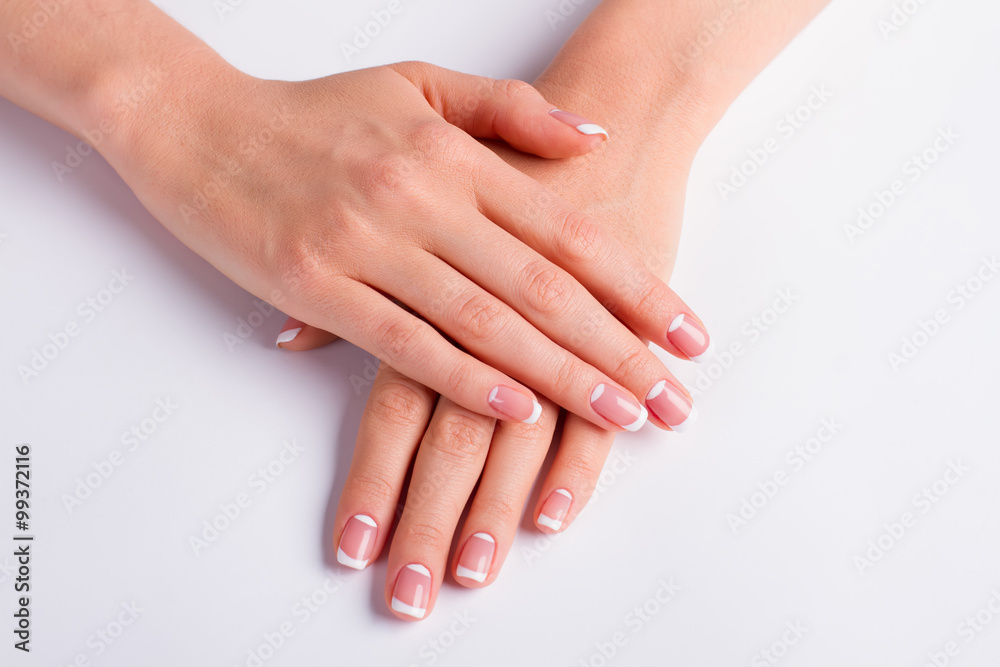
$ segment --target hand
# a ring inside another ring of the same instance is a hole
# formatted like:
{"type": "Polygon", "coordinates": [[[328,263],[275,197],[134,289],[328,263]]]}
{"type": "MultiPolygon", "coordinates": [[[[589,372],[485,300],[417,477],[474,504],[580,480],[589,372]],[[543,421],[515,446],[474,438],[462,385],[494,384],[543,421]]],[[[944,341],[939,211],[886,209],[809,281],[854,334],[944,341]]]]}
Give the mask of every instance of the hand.
{"type": "Polygon", "coordinates": [[[198,74],[213,90],[191,81],[174,82],[158,95],[154,109],[130,128],[126,150],[111,151],[111,161],[143,202],[176,236],[239,284],[305,322],[349,340],[470,411],[500,419],[534,423],[542,406],[526,385],[603,428],[636,430],[646,419],[646,410],[636,397],[662,381],[683,392],[679,383],[628,327],[681,353],[666,330],[678,314],[692,315],[680,299],[596,223],[526,175],[510,167],[464,132],[501,139],[549,158],[582,154],[604,142],[600,135],[581,133],[584,120],[550,114],[552,106],[527,84],[468,76],[417,63],[404,63],[303,82],[261,81],[223,67],[198,74]],[[615,303],[617,318],[610,315],[598,299],[615,303]]]}
{"type": "MultiPolygon", "coordinates": [[[[383,363],[375,379],[359,431],[355,453],[337,511],[335,542],[340,563],[361,569],[382,553],[411,463],[413,468],[403,511],[389,550],[386,602],[401,619],[423,618],[432,608],[446,569],[462,586],[485,587],[496,579],[513,541],[522,512],[554,435],[557,420],[549,402],[536,426],[497,422],[465,410],[383,363]],[[465,523],[458,529],[459,518],[478,481],[465,523]],[[453,540],[458,546],[448,566],[448,556],[453,540]]],[[[619,237],[664,280],[671,274],[681,225],[685,187],[692,154],[680,151],[656,168],[642,167],[638,152],[611,142],[600,154],[570,161],[544,161],[496,144],[493,148],[508,162],[581,206],[583,212],[621,223],[609,232],[619,237]]],[[[576,416],[567,415],[555,459],[543,482],[533,514],[535,524],[542,532],[561,532],[573,521],[592,495],[615,435],[576,416]]],[[[687,396],[667,390],[650,401],[651,419],[676,430],[689,428],[697,415],[687,396]]],[[[299,334],[281,346],[291,350],[305,350],[332,342],[335,336],[292,319],[282,328],[299,334]]],[[[704,342],[678,338],[679,347],[705,355],[704,342]]]]}

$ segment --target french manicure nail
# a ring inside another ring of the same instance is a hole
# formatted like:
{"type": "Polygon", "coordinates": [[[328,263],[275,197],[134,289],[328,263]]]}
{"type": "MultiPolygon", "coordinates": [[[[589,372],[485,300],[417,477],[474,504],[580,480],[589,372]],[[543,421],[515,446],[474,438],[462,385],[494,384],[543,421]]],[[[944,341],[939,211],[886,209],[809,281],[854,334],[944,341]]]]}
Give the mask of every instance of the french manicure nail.
{"type": "Polygon", "coordinates": [[[624,392],[614,386],[602,383],[593,390],[590,400],[593,409],[603,418],[629,431],[637,431],[646,422],[648,415],[647,410],[624,392]]]}
{"type": "Polygon", "coordinates": [[[488,398],[489,404],[498,412],[511,420],[518,421],[528,424],[535,424],[538,420],[543,408],[538,401],[515,389],[501,385],[493,388],[488,398]]]}
{"type": "Polygon", "coordinates": [[[555,531],[560,530],[572,504],[572,495],[564,489],[556,489],[551,492],[546,500],[543,504],[537,522],[538,524],[549,528],[555,531]]]}
{"type": "Polygon", "coordinates": [[[674,386],[665,380],[661,380],[647,393],[646,402],[648,409],[675,432],[686,432],[693,424],[697,417],[697,410],[690,400],[674,386]]]}
{"type": "Polygon", "coordinates": [[[377,532],[377,524],[372,518],[366,515],[360,514],[352,517],[348,521],[342,534],[337,554],[337,559],[340,564],[359,570],[364,569],[370,561],[374,549],[377,532]]]}
{"type": "Polygon", "coordinates": [[[487,533],[475,533],[468,539],[460,557],[456,570],[456,576],[468,579],[481,583],[485,581],[489,573],[496,547],[495,539],[487,533]]]}
{"type": "Polygon", "coordinates": [[[606,139],[609,138],[608,132],[600,126],[579,115],[556,109],[549,112],[552,116],[564,123],[571,126],[584,135],[603,135],[606,139]]]}
{"type": "Polygon", "coordinates": [[[276,341],[276,346],[280,348],[283,344],[288,343],[295,339],[302,330],[302,326],[301,327],[293,328],[280,332],[276,341]]]}
{"type": "Polygon", "coordinates": [[[667,337],[670,342],[692,361],[699,362],[705,361],[711,358],[713,351],[712,343],[707,332],[701,324],[693,318],[684,314],[680,314],[672,320],[668,328],[667,337]]]}
{"type": "Polygon", "coordinates": [[[432,581],[429,570],[425,566],[418,564],[408,564],[398,573],[391,600],[391,606],[394,611],[419,619],[423,618],[426,613],[432,581]]]}

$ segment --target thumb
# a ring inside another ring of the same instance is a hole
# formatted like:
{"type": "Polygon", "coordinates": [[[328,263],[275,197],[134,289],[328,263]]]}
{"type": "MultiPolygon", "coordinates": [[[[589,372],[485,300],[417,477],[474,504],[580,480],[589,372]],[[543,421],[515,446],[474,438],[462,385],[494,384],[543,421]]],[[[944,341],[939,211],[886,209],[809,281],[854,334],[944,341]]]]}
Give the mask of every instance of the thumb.
{"type": "Polygon", "coordinates": [[[444,119],[475,137],[485,139],[502,139],[518,150],[545,158],[563,158],[583,155],[599,147],[610,136],[602,127],[578,115],[556,109],[531,84],[515,80],[500,80],[465,74],[419,62],[406,62],[389,66],[414,84],[429,103],[444,119]]]}

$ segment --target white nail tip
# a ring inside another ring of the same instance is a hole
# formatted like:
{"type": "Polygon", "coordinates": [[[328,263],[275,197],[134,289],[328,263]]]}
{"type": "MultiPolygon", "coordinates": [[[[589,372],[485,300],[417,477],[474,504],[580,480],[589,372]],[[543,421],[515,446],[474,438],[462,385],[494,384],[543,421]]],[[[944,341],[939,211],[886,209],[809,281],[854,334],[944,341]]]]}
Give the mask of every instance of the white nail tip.
{"type": "Polygon", "coordinates": [[[672,320],[668,328],[668,334],[673,332],[682,325],[685,316],[684,314],[680,314],[672,320]]]}
{"type": "Polygon", "coordinates": [[[600,126],[595,124],[583,124],[576,126],[576,129],[583,134],[588,135],[594,135],[601,134],[610,139],[608,132],[600,126]]]}
{"type": "Polygon", "coordinates": [[[360,514],[353,517],[353,518],[358,520],[367,525],[371,527],[377,527],[376,522],[370,517],[366,515],[360,514]]]}
{"type": "Polygon", "coordinates": [[[486,533],[476,533],[470,537],[475,538],[495,544],[494,538],[490,535],[486,533]]]}
{"type": "Polygon", "coordinates": [[[714,352],[714,341],[710,341],[708,346],[702,354],[691,357],[688,358],[695,363],[701,363],[709,360],[713,358],[714,352]]]}
{"type": "Polygon", "coordinates": [[[553,530],[559,530],[562,525],[562,521],[556,520],[551,518],[544,514],[540,514],[537,521],[539,525],[545,526],[553,530]]]}
{"type": "Polygon", "coordinates": [[[424,575],[430,578],[430,573],[428,569],[424,566],[419,564],[407,564],[406,568],[414,571],[424,575]]]}
{"type": "Polygon", "coordinates": [[[647,402],[654,399],[658,396],[664,391],[666,384],[666,380],[662,380],[657,383],[654,386],[649,392],[646,397],[647,402]]]}
{"type": "Polygon", "coordinates": [[[459,577],[472,580],[482,584],[487,579],[487,573],[481,573],[459,565],[456,569],[456,576],[459,577]]]}
{"type": "Polygon", "coordinates": [[[302,330],[302,328],[295,328],[279,333],[276,342],[276,346],[280,346],[281,344],[290,342],[295,339],[302,330]]]}
{"type": "Polygon", "coordinates": [[[648,418],[648,411],[645,407],[641,407],[641,412],[640,416],[636,420],[636,421],[629,425],[622,425],[623,428],[628,431],[633,432],[637,431],[644,425],[648,418]]]}
{"type": "Polygon", "coordinates": [[[523,423],[528,424],[536,424],[542,412],[542,407],[537,400],[533,400],[533,411],[531,416],[527,419],[523,420],[523,423]]]}
{"type": "Polygon", "coordinates": [[[391,608],[395,611],[421,620],[426,614],[426,609],[423,609],[409,605],[393,597],[391,600],[391,608]]]}
{"type": "Polygon", "coordinates": [[[595,387],[590,398],[590,402],[593,403],[602,395],[605,389],[605,385],[603,383],[595,387]]]}
{"type": "Polygon", "coordinates": [[[363,561],[352,558],[346,554],[343,550],[338,548],[337,559],[339,564],[358,570],[363,570],[368,565],[369,561],[365,560],[363,561]]]}
{"type": "Polygon", "coordinates": [[[676,425],[670,425],[671,429],[676,432],[681,433],[687,432],[692,426],[696,420],[698,415],[697,407],[692,406],[690,413],[684,421],[676,425]]]}

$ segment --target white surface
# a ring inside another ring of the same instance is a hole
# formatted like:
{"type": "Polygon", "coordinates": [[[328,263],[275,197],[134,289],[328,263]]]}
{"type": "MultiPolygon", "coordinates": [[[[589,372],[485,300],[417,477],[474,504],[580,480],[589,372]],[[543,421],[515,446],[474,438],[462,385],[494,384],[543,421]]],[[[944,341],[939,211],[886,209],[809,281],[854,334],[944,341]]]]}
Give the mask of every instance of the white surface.
{"type": "MultiPolygon", "coordinates": [[[[60,184],[50,164],[63,159],[71,137],[0,101],[0,291],[4,313],[0,485],[3,545],[9,544],[13,444],[28,441],[34,449],[34,652],[28,657],[12,650],[10,549],[0,548],[0,632],[3,665],[67,665],[81,653],[99,666],[239,665],[285,622],[295,631],[264,665],[767,665],[758,652],[785,637],[797,640],[780,665],[921,665],[952,640],[960,651],[948,664],[972,667],[998,663],[1000,616],[977,632],[965,625],[1000,589],[1000,449],[997,436],[1000,280],[994,280],[960,310],[948,294],[1000,250],[996,197],[1000,4],[983,0],[927,2],[899,32],[884,40],[876,26],[894,4],[886,0],[837,0],[742,97],[702,150],[691,181],[687,226],[673,285],[708,320],[720,355],[735,342],[745,349],[731,364],[669,365],[700,391],[698,428],[680,437],[647,428],[620,438],[595,501],[567,533],[555,540],[524,528],[496,585],[473,592],[447,582],[432,614],[420,624],[395,621],[383,605],[384,559],[361,573],[336,568],[327,525],[343,481],[365,395],[354,388],[371,371],[367,356],[342,344],[311,354],[283,354],[272,345],[284,317],[274,313],[232,352],[223,339],[255,310],[252,299],[163,232],[100,158],[92,155],[60,184]],[[961,137],[869,232],[850,244],[842,227],[948,126],[961,137]],[[26,388],[14,369],[70,321],[80,322],[81,333],[26,388]],[[781,149],[725,203],[716,183],[772,136],[781,149]],[[187,541],[241,492],[252,500],[228,530],[196,557],[187,541]],[[72,514],[60,499],[116,448],[125,462],[72,514]],[[895,372],[886,357],[940,308],[949,320],[912,361],[895,372]],[[860,574],[853,559],[906,511],[917,521],[877,564],[860,574]],[[781,470],[789,479],[748,524],[734,534],[726,516],[781,470]],[[809,98],[812,86],[826,86],[832,96],[790,140],[775,125],[809,98]],[[122,267],[135,279],[89,324],[76,305],[100,291],[122,267]],[[121,433],[155,413],[157,398],[178,407],[134,453],[122,445],[121,433]],[[843,425],[814,458],[798,469],[785,456],[820,431],[824,418],[843,425]],[[916,494],[946,474],[952,460],[969,469],[925,514],[916,494]],[[143,611],[100,655],[96,634],[134,601],[143,611]],[[257,474],[284,450],[288,466],[265,490],[257,474]],[[325,603],[308,613],[301,599],[312,595],[325,603]],[[772,302],[787,312],[770,321],[772,302]],[[772,322],[762,333],[753,318],[772,322]]],[[[490,3],[403,0],[404,12],[349,66],[338,47],[381,1],[338,3],[246,0],[221,20],[210,2],[174,1],[163,6],[239,66],[256,75],[301,79],[406,58],[499,76],[534,77],[592,4],[587,2],[554,31],[545,17],[557,0],[490,3]]]]}

